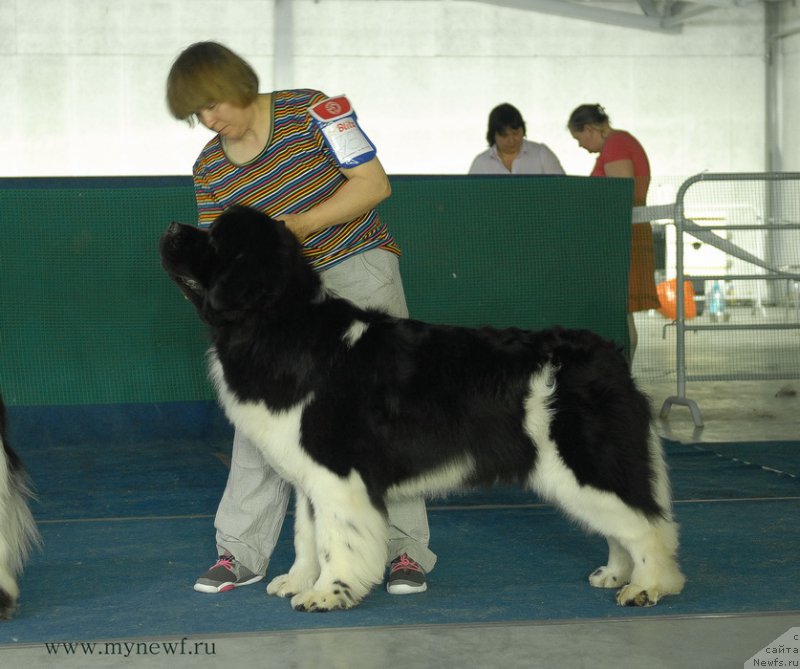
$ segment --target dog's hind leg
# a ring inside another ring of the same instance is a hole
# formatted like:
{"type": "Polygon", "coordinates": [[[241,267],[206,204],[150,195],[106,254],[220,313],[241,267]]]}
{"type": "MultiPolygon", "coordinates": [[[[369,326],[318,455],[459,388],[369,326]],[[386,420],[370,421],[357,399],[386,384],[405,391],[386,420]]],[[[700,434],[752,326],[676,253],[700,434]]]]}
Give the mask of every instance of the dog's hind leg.
{"type": "Polygon", "coordinates": [[[620,535],[620,540],[630,556],[633,567],[628,584],[617,592],[617,604],[629,606],[647,606],[655,604],[661,596],[679,594],[682,590],[686,580],[679,568],[676,557],[679,543],[678,528],[672,517],[672,499],[668,474],[661,441],[655,430],[651,429],[648,443],[649,457],[652,470],[652,489],[654,498],[662,511],[662,516],[650,518],[644,530],[631,536],[620,535]]]}
{"type": "Polygon", "coordinates": [[[354,471],[345,479],[328,472],[325,477],[315,478],[315,489],[309,492],[313,504],[317,552],[321,570],[319,577],[311,589],[297,594],[290,600],[294,609],[307,611],[322,611],[351,608],[359,603],[372,587],[383,579],[387,555],[387,526],[385,514],[372,503],[360,475],[354,471]]]}
{"type": "Polygon", "coordinates": [[[320,566],[317,557],[316,541],[313,516],[314,510],[305,494],[300,489],[295,488],[296,506],[294,533],[295,560],[288,573],[278,576],[271,580],[266,589],[268,594],[283,597],[290,597],[310,589],[319,576],[320,566]]]}
{"type": "Polygon", "coordinates": [[[678,567],[676,557],[678,542],[677,527],[671,519],[645,517],[643,513],[631,507],[615,495],[585,486],[581,487],[576,486],[564,494],[559,492],[549,498],[569,515],[591,531],[599,533],[607,539],[609,546],[608,564],[595,570],[588,579],[594,587],[618,587],[617,600],[618,605],[647,606],[655,605],[662,596],[680,594],[685,580],[678,567]]]}
{"type": "MultiPolygon", "coordinates": [[[[677,547],[677,528],[672,521],[658,520],[640,527],[642,534],[628,536],[621,541],[609,536],[607,540],[609,545],[609,557],[608,564],[595,570],[589,577],[590,584],[595,587],[606,588],[618,588],[617,604],[629,606],[652,606],[663,596],[678,594],[682,590],[685,580],[678,567],[675,558],[677,547]]],[[[639,524],[634,521],[633,526],[639,524]]]]}
{"type": "Polygon", "coordinates": [[[555,445],[543,431],[537,434],[538,462],[530,482],[531,487],[545,499],[552,502],[589,530],[600,534],[609,541],[609,563],[593,572],[589,583],[599,587],[614,587],[614,576],[623,584],[629,579],[630,583],[619,590],[616,601],[621,605],[651,606],[665,595],[677,594],[682,590],[685,580],[678,567],[676,560],[678,541],[677,527],[671,518],[665,467],[656,465],[653,472],[657,479],[654,484],[654,495],[663,512],[662,516],[649,516],[626,503],[616,494],[579,483],[574,474],[562,461],[555,445]]]}
{"type": "Polygon", "coordinates": [[[592,586],[600,588],[619,588],[630,582],[633,566],[632,560],[627,550],[615,539],[611,537],[607,537],[609,552],[607,564],[595,570],[589,577],[589,581],[592,586]]]}
{"type": "Polygon", "coordinates": [[[630,554],[633,566],[629,584],[619,590],[616,597],[617,603],[622,606],[653,606],[662,596],[679,594],[683,588],[685,579],[678,566],[676,559],[678,540],[677,525],[670,520],[660,519],[649,524],[648,531],[620,540],[630,554]]]}

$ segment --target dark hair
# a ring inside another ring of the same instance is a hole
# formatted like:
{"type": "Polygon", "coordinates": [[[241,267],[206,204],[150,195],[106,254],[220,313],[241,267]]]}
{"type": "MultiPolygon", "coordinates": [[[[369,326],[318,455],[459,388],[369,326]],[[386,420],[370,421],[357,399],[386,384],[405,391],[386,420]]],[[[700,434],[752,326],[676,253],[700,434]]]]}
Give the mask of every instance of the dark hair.
{"type": "Polygon", "coordinates": [[[600,104],[583,104],[576,108],[569,117],[568,128],[577,132],[581,132],[587,125],[601,125],[609,122],[609,118],[604,109],[600,104]]]}
{"type": "Polygon", "coordinates": [[[256,73],[250,65],[227,47],[215,42],[198,42],[188,47],[180,54],[171,67],[167,80],[167,101],[170,111],[174,117],[191,121],[199,109],[214,103],[227,102],[244,108],[257,98],[259,82],[256,73]]]}
{"type": "Polygon", "coordinates": [[[512,105],[507,103],[503,103],[495,107],[490,113],[488,123],[487,141],[490,146],[495,145],[495,134],[503,132],[506,128],[517,129],[522,128],[523,134],[526,134],[525,123],[519,110],[512,105]]]}

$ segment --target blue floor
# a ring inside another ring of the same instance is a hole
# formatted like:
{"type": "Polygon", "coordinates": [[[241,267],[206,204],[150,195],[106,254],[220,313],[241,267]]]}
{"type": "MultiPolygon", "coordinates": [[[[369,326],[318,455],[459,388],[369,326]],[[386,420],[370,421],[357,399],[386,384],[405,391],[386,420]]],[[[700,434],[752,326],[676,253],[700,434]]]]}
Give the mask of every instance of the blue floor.
{"type": "MultiPolygon", "coordinates": [[[[214,558],[213,514],[226,479],[230,431],[213,406],[201,404],[74,409],[10,409],[13,444],[25,461],[40,494],[34,508],[45,542],[44,549],[32,557],[21,583],[23,591],[18,618],[0,625],[0,644],[85,639],[103,639],[355,627],[560,620],[591,620],[797,611],[800,600],[800,479],[800,442],[694,445],[666,442],[678,518],[682,526],[682,566],[689,580],[684,593],[645,610],[621,609],[613,604],[613,592],[591,589],[585,577],[606,558],[604,541],[587,535],[529,494],[508,488],[432,500],[428,505],[433,547],[440,557],[425,595],[397,598],[377,589],[353,611],[314,615],[293,612],[287,601],[266,596],[261,584],[214,597],[193,592],[192,583],[214,558]]],[[[281,573],[292,561],[291,519],[287,521],[269,573],[281,573]]]]}

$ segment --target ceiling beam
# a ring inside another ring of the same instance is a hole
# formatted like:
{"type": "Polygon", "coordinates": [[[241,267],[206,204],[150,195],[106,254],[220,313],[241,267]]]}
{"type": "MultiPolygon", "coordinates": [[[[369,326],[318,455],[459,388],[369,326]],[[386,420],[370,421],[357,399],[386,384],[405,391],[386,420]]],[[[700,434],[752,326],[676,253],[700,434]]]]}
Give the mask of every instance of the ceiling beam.
{"type": "MultiPolygon", "coordinates": [[[[475,0],[487,4],[528,11],[532,11],[570,18],[623,27],[646,30],[664,33],[680,33],[680,23],[675,23],[665,26],[663,22],[663,18],[657,15],[648,16],[626,11],[605,9],[567,0],[475,0]]],[[[655,6],[648,0],[640,0],[646,5],[651,5],[651,10],[655,12],[655,6]]]]}
{"type": "Polygon", "coordinates": [[[665,27],[673,27],[680,26],[687,21],[703,14],[713,11],[718,8],[710,4],[690,3],[680,3],[669,17],[662,18],[662,22],[665,27]]]}
{"type": "Polygon", "coordinates": [[[656,6],[654,0],[638,0],[639,7],[646,16],[655,17],[660,16],[660,15],[656,6]]]}
{"type": "Polygon", "coordinates": [[[683,4],[689,5],[690,4],[707,6],[711,8],[726,9],[732,9],[744,7],[756,4],[760,4],[763,0],[694,0],[691,2],[684,2],[683,4]]]}

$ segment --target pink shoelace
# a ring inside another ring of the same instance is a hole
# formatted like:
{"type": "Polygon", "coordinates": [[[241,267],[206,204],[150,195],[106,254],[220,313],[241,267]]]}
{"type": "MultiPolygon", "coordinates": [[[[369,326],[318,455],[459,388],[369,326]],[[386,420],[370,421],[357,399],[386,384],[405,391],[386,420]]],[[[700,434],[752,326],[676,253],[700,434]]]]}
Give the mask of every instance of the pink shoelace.
{"type": "Polygon", "coordinates": [[[401,570],[405,570],[422,572],[421,567],[414,561],[409,558],[406,554],[402,554],[392,563],[391,570],[391,574],[401,570]]]}
{"type": "Polygon", "coordinates": [[[233,556],[220,556],[217,562],[213,565],[212,569],[221,566],[227,569],[233,573],[233,560],[234,560],[233,556]]]}

